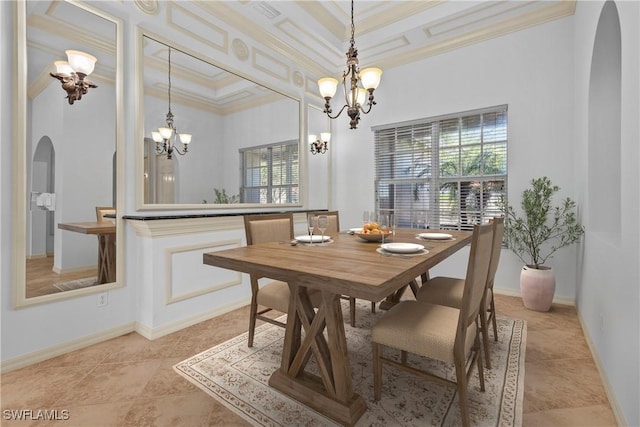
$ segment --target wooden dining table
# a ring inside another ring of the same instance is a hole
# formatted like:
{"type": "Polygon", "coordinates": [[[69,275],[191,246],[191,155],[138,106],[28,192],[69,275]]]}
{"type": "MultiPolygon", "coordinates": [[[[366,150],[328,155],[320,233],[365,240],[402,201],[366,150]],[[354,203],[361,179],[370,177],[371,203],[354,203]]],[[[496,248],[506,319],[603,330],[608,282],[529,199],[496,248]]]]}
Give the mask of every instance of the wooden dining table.
{"type": "Polygon", "coordinates": [[[111,221],[91,221],[89,222],[59,223],[57,228],[84,234],[96,235],[98,238],[98,263],[97,284],[116,282],[116,252],[115,248],[116,230],[116,225],[111,221]]]}
{"type": "Polygon", "coordinates": [[[288,282],[291,292],[280,368],[270,376],[269,385],[343,425],[354,425],[368,407],[363,398],[354,391],[341,305],[341,295],[377,302],[395,295],[418,277],[428,274],[428,270],[471,242],[472,233],[465,231],[441,231],[454,237],[447,240],[417,240],[417,234],[428,230],[398,229],[391,242],[417,243],[424,246],[425,250],[416,254],[398,255],[378,252],[381,243],[365,241],[355,235],[340,233],[331,237],[331,241],[323,245],[298,243],[294,245],[288,241],[259,244],[203,254],[204,264],[288,282]],[[320,306],[314,308],[307,293],[311,289],[319,290],[322,296],[320,306]],[[304,370],[313,355],[316,362],[317,376],[304,370]]]}

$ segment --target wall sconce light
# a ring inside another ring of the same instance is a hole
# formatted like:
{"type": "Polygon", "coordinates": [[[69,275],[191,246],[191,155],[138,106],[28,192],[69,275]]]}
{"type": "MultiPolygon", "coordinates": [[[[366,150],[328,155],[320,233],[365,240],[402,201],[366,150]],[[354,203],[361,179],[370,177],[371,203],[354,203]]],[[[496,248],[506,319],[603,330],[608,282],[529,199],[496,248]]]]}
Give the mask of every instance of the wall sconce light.
{"type": "Polygon", "coordinates": [[[320,134],[320,139],[317,139],[316,135],[309,135],[310,150],[313,155],[318,154],[324,154],[328,149],[328,145],[330,140],[331,134],[328,132],[324,132],[320,134]]]}
{"type": "Polygon", "coordinates": [[[93,72],[97,58],[91,55],[80,51],[72,50],[65,50],[69,61],[55,61],[56,73],[49,74],[60,81],[63,89],[67,92],[67,97],[69,104],[73,104],[76,100],[80,100],[87,92],[89,88],[97,88],[96,84],[85,78],[93,72]]]}

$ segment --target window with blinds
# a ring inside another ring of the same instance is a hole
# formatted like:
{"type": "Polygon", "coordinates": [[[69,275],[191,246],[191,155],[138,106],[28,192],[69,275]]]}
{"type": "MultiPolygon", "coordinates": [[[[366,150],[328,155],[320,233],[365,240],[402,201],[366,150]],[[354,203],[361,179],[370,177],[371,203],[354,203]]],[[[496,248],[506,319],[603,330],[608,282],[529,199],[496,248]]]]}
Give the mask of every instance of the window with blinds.
{"type": "Polygon", "coordinates": [[[382,213],[394,213],[398,227],[433,228],[467,230],[491,217],[502,215],[501,200],[506,202],[507,166],[507,105],[486,109],[377,127],[374,127],[376,175],[375,181],[377,210],[382,213]]]}
{"type": "Polygon", "coordinates": [[[240,193],[242,203],[273,203],[277,204],[290,203],[297,203],[299,199],[299,169],[298,140],[287,141],[287,142],[255,147],[240,149],[242,181],[243,182],[240,193]]]}

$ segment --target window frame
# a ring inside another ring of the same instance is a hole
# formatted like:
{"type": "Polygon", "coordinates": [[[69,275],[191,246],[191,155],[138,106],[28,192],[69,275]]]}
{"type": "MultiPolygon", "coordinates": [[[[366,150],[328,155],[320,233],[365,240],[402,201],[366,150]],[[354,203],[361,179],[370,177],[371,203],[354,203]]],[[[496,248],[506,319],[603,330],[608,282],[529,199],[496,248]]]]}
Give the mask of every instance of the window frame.
{"type": "Polygon", "coordinates": [[[470,231],[475,223],[485,222],[491,217],[504,215],[503,207],[507,205],[508,153],[508,105],[500,105],[492,107],[373,127],[375,150],[375,176],[374,180],[376,211],[385,214],[395,214],[399,227],[423,228],[417,221],[418,216],[427,217],[427,227],[470,231]],[[443,131],[443,125],[450,125],[456,121],[458,135],[447,142],[442,138],[455,134],[443,131]],[[445,152],[453,153],[449,168],[456,174],[445,174],[444,169],[445,152]],[[452,197],[448,210],[443,208],[443,190],[447,188],[452,197]],[[474,119],[478,120],[477,130],[473,126],[463,126],[466,120],[472,124],[474,119]],[[475,129],[479,136],[469,138],[464,135],[465,130],[472,134],[475,129]],[[418,175],[409,175],[412,167],[416,173],[419,163],[422,168],[418,175]],[[477,153],[475,158],[463,154],[470,149],[477,153]],[[484,169],[490,162],[495,169],[485,173],[484,169]],[[479,169],[465,175],[465,167],[479,169]],[[494,135],[484,133],[492,126],[494,130],[494,135]],[[491,161],[490,155],[496,156],[497,161],[491,161]],[[494,118],[493,123],[486,118],[494,118]]]}
{"type": "Polygon", "coordinates": [[[300,149],[298,140],[293,139],[274,143],[257,146],[247,147],[239,149],[240,159],[240,202],[245,203],[268,204],[294,204],[299,203],[300,177],[300,149]],[[260,152],[267,149],[267,160],[264,166],[260,165],[257,169],[266,169],[266,184],[254,185],[248,185],[248,171],[246,159],[246,154],[252,152],[260,152]],[[276,184],[274,181],[274,171],[273,152],[275,148],[280,148],[283,152],[286,146],[291,150],[291,157],[295,158],[295,161],[290,161],[286,163],[290,169],[289,174],[291,178],[289,182],[276,184]],[[285,195],[286,201],[274,201],[274,193],[276,190],[285,195]],[[248,200],[247,194],[252,191],[256,191],[259,196],[259,200],[248,200]],[[297,168],[297,174],[291,173],[296,166],[297,168]]]}

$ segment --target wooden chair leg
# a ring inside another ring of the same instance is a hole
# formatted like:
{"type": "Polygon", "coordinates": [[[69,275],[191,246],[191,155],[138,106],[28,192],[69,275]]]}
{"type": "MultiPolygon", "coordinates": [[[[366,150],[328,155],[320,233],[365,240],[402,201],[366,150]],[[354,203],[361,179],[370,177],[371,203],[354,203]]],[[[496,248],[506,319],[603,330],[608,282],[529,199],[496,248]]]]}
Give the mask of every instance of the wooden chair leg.
{"type": "Polygon", "coordinates": [[[407,361],[407,351],[401,350],[401,363],[404,365],[406,365],[407,361]]]}
{"type": "Polygon", "coordinates": [[[382,364],[381,359],[383,350],[382,349],[382,345],[374,342],[373,345],[373,369],[374,391],[374,401],[379,401],[381,398],[382,368],[382,364]]]}
{"type": "Polygon", "coordinates": [[[484,349],[486,361],[486,365],[487,369],[491,369],[491,365],[489,349],[489,336],[487,320],[486,315],[486,311],[480,309],[480,320],[482,335],[482,345],[484,349]]]}
{"type": "Polygon", "coordinates": [[[483,370],[482,357],[482,350],[480,347],[480,343],[477,335],[476,337],[476,342],[475,347],[476,345],[477,359],[477,366],[480,385],[480,388],[484,393],[485,389],[484,374],[483,370]]]}
{"type": "Polygon", "coordinates": [[[350,325],[355,328],[356,309],[355,300],[356,299],[351,297],[349,298],[350,310],[350,325]]]}
{"type": "Polygon", "coordinates": [[[374,314],[376,313],[376,304],[375,302],[371,302],[371,313],[374,314]]]}
{"type": "Polygon", "coordinates": [[[490,304],[491,315],[494,335],[494,341],[498,341],[497,323],[496,316],[495,305],[493,297],[492,298],[490,304]]]}
{"type": "Polygon", "coordinates": [[[250,309],[250,320],[248,334],[248,347],[253,347],[254,335],[256,322],[257,310],[257,304],[256,295],[253,295],[251,300],[250,309]]]}
{"type": "Polygon", "coordinates": [[[470,427],[470,421],[469,417],[468,408],[467,386],[465,365],[464,360],[455,360],[456,379],[459,402],[461,416],[462,426],[466,427],[470,427]]]}

